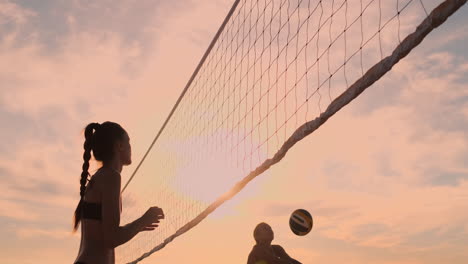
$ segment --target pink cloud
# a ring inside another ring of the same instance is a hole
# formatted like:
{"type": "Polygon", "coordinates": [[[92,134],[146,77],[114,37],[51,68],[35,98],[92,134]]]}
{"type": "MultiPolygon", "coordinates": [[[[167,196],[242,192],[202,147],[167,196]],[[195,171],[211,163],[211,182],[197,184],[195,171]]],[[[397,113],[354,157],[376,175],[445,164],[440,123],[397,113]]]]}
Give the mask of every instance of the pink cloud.
{"type": "Polygon", "coordinates": [[[17,236],[21,239],[28,239],[33,237],[37,237],[51,239],[56,239],[60,240],[69,238],[71,234],[70,231],[66,230],[56,229],[50,230],[46,229],[36,228],[20,227],[16,229],[16,231],[17,236]]]}
{"type": "Polygon", "coordinates": [[[0,2],[0,25],[10,23],[14,24],[21,25],[25,24],[29,18],[34,16],[35,14],[36,13],[31,10],[25,9],[18,5],[7,0],[5,1],[0,2]]]}
{"type": "Polygon", "coordinates": [[[2,197],[2,200],[0,200],[0,216],[23,221],[33,221],[38,219],[38,215],[25,206],[18,203],[12,202],[5,200],[2,197]]]}

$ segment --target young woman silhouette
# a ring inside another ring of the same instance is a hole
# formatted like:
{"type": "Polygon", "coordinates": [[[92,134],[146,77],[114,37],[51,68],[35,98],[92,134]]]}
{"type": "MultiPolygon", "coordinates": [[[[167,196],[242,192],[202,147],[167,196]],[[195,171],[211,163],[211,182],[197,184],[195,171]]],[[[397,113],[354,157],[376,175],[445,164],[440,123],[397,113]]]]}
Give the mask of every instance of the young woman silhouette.
{"type": "Polygon", "coordinates": [[[159,220],[164,218],[163,209],[156,207],[150,207],[143,216],[124,226],[120,226],[120,215],[122,210],[121,195],[121,178],[120,174],[123,166],[131,164],[131,148],[128,134],[119,124],[111,122],[105,122],[101,124],[95,123],[88,124],[85,129],[84,156],[83,171],[81,175],[80,200],[74,214],[74,222],[73,231],[75,233],[81,221],[81,240],[78,255],[74,264],[115,264],[114,248],[128,241],[141,231],[150,231],[158,227],[159,220]],[[91,157],[91,151],[96,160],[102,162],[102,167],[88,180],[89,161],[91,157]]]}
{"type": "Polygon", "coordinates": [[[283,248],[279,245],[273,245],[271,244],[274,238],[274,233],[270,225],[264,222],[262,222],[255,227],[254,232],[254,237],[256,244],[252,249],[248,257],[247,264],[300,264],[302,263],[290,257],[283,248]]]}

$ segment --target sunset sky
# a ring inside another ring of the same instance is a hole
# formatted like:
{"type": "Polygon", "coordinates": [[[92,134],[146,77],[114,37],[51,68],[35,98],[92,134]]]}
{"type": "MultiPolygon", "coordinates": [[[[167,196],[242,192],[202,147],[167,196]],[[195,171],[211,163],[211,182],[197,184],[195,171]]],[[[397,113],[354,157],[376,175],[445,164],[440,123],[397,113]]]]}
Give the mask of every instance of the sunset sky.
{"type": "MultiPolygon", "coordinates": [[[[253,228],[260,222],[269,222],[275,233],[274,243],[281,244],[290,255],[304,263],[374,263],[431,264],[440,263],[463,264],[468,258],[468,90],[468,6],[465,5],[431,34],[390,72],[332,118],[318,130],[295,145],[281,162],[254,180],[234,198],[228,201],[196,227],[141,263],[245,263],[254,243],[253,228]],[[314,229],[305,237],[295,236],[288,227],[289,215],[299,207],[307,210],[314,216],[314,229]]],[[[87,123],[111,120],[120,124],[130,133],[134,163],[122,171],[122,179],[127,179],[167,116],[234,1],[218,0],[194,0],[162,1],[148,0],[88,1],[80,0],[16,1],[0,0],[0,115],[2,139],[0,146],[0,262],[8,264],[73,263],[78,253],[80,234],[71,234],[72,216],[78,201],[84,137],[82,132],[87,123]]]]}

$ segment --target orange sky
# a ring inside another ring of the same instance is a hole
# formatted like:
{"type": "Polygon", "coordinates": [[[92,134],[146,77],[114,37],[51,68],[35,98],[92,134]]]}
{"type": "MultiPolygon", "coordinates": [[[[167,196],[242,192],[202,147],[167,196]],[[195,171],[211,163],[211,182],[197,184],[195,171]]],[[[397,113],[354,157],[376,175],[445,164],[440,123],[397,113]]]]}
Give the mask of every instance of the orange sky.
{"type": "MultiPolygon", "coordinates": [[[[283,160],[253,181],[233,199],[227,202],[199,225],[141,263],[245,263],[254,241],[251,233],[258,222],[269,222],[275,233],[275,242],[281,244],[290,255],[305,263],[464,263],[468,257],[468,169],[466,161],[468,153],[468,90],[468,55],[464,48],[468,35],[464,27],[468,21],[466,5],[385,76],[311,135],[294,146],[283,160]],[[314,230],[306,237],[297,237],[289,230],[288,217],[297,208],[307,209],[314,217],[314,230]]],[[[231,1],[138,1],[123,0],[118,2],[50,1],[42,5],[25,1],[0,1],[0,118],[6,140],[0,144],[0,251],[4,263],[69,263],[75,259],[79,244],[79,234],[70,235],[72,215],[78,200],[83,136],[80,132],[88,122],[112,120],[122,124],[131,133],[134,164],[124,169],[122,176],[127,179],[169,112],[231,5],[231,1]]],[[[222,182],[208,188],[224,188],[222,182]]],[[[423,1],[431,7],[438,1],[423,1]]]]}

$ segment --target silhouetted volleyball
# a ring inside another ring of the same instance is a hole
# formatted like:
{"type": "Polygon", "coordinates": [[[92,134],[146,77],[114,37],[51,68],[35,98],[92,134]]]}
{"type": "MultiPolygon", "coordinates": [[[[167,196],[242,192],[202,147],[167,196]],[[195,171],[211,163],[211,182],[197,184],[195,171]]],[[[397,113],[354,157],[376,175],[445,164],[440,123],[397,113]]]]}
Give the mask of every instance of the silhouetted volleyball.
{"type": "Polygon", "coordinates": [[[293,212],[290,218],[289,224],[291,229],[293,233],[299,236],[303,236],[309,233],[311,230],[313,226],[313,220],[311,214],[307,211],[303,209],[298,209],[293,212]]]}

